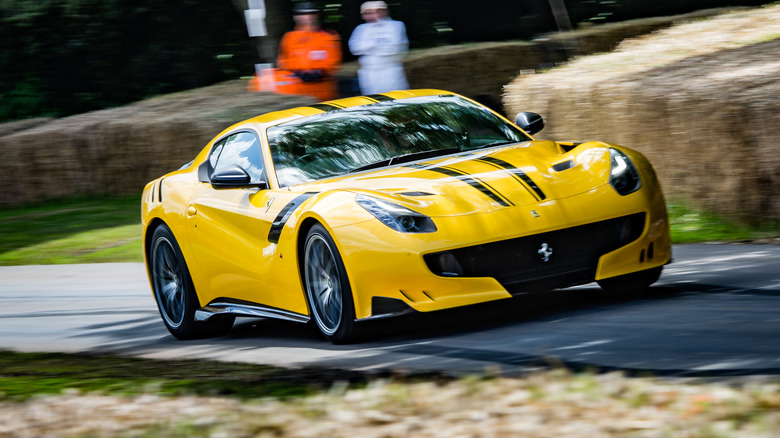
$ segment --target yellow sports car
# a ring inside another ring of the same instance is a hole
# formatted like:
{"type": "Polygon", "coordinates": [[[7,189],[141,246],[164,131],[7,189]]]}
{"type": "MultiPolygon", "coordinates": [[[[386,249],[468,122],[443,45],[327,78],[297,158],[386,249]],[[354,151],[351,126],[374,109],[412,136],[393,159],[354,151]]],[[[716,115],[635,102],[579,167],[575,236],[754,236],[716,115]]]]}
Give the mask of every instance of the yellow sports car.
{"type": "Polygon", "coordinates": [[[326,339],[339,344],[360,336],[366,321],[415,311],[426,312],[508,298],[518,292],[559,288],[596,281],[605,289],[621,290],[645,288],[656,281],[671,255],[668,219],[660,185],[647,158],[631,149],[596,141],[578,143],[535,140],[530,137],[545,126],[540,115],[520,112],[513,124],[484,106],[456,94],[438,90],[415,90],[348,98],[262,115],[237,124],[217,135],[190,164],[150,182],[143,191],[142,215],[145,258],[152,289],[165,325],[176,338],[190,338],[228,331],[236,317],[267,317],[315,323],[326,339]]]}

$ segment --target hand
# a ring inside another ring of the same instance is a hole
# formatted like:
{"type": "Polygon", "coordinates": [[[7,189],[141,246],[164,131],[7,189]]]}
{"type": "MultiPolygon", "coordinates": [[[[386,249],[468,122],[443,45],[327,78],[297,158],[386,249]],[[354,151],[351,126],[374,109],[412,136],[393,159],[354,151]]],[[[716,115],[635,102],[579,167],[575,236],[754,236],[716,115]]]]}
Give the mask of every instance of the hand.
{"type": "Polygon", "coordinates": [[[296,71],[293,71],[293,74],[300,79],[303,83],[315,82],[319,82],[323,80],[325,76],[322,70],[300,70],[296,71]]]}

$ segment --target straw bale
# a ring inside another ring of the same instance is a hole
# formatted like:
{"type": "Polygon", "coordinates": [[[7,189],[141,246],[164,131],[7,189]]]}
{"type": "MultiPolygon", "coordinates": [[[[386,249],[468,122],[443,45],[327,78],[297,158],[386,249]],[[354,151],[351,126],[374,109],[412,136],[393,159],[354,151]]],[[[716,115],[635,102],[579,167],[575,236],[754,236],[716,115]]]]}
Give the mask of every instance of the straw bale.
{"type": "Polygon", "coordinates": [[[488,43],[459,46],[455,48],[433,50],[411,55],[405,63],[405,68],[412,88],[438,88],[458,92],[472,97],[480,95],[494,95],[497,101],[499,97],[497,93],[502,85],[514,78],[520,69],[536,69],[541,62],[539,45],[523,42],[514,43],[488,43]]]}
{"type": "Polygon", "coordinates": [[[32,128],[36,126],[44,124],[49,122],[53,119],[44,117],[36,118],[22,120],[0,124],[0,137],[12,134],[15,132],[24,130],[32,128]]]}
{"type": "Polygon", "coordinates": [[[7,206],[77,195],[139,193],[146,183],[156,177],[180,167],[195,156],[215,135],[232,124],[258,114],[313,103],[310,98],[298,96],[280,96],[267,93],[246,93],[246,81],[238,80],[201,89],[149,99],[129,106],[92,112],[60,119],[29,122],[24,126],[8,129],[9,135],[0,136],[0,148],[6,157],[0,164],[0,173],[11,176],[0,198],[0,205],[7,206]]]}
{"type": "Polygon", "coordinates": [[[601,139],[641,150],[653,162],[667,194],[735,219],[756,223],[780,220],[780,158],[776,139],[780,132],[780,38],[780,4],[759,9],[723,15],[709,20],[687,23],[644,37],[623,41],[613,53],[583,58],[545,74],[520,76],[505,87],[504,104],[510,112],[534,111],[545,115],[547,126],[541,137],[562,139],[601,139]]]}
{"type": "Polygon", "coordinates": [[[585,24],[579,29],[567,32],[561,32],[549,35],[545,39],[552,44],[563,44],[570,45],[573,56],[582,56],[597,53],[611,51],[616,48],[618,44],[627,39],[647,34],[673,26],[729,12],[744,11],[750,8],[734,8],[706,9],[675,16],[653,17],[643,19],[612,23],[596,26],[585,24]]]}
{"type": "MultiPolygon", "coordinates": [[[[711,9],[670,17],[659,17],[608,24],[567,32],[544,35],[530,42],[518,41],[472,43],[412,51],[404,61],[404,66],[411,88],[436,88],[456,92],[473,98],[477,97],[483,102],[495,102],[494,108],[503,113],[500,102],[503,87],[517,76],[518,72],[530,72],[551,67],[561,63],[573,56],[579,56],[611,50],[623,40],[666,28],[678,23],[722,13],[724,9],[711,9]]],[[[344,70],[352,73],[356,68],[351,65],[344,70]]]]}

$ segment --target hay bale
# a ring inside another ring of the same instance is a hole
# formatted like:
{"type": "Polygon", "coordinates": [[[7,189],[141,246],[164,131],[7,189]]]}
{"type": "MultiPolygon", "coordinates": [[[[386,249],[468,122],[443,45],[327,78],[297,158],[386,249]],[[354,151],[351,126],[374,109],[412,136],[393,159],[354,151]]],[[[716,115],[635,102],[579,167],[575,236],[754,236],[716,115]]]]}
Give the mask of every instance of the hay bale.
{"type": "Polygon", "coordinates": [[[588,25],[574,31],[554,33],[544,37],[548,44],[554,46],[571,46],[571,56],[584,56],[596,53],[606,52],[614,50],[618,44],[627,39],[647,34],[678,25],[730,12],[743,11],[749,10],[750,8],[736,8],[723,8],[707,9],[674,16],[652,17],[642,19],[603,24],[598,26],[588,25]]]}
{"type": "Polygon", "coordinates": [[[723,15],[709,20],[683,24],[652,35],[623,42],[615,52],[581,59],[545,74],[518,77],[505,88],[504,104],[510,112],[535,111],[545,115],[548,126],[541,136],[552,138],[585,139],[597,138],[635,148],[646,154],[654,164],[667,194],[689,200],[695,205],[751,224],[780,220],[780,158],[776,139],[780,133],[780,21],[780,4],[753,10],[723,15]]]}
{"type": "Polygon", "coordinates": [[[118,195],[136,193],[151,179],[178,168],[190,160],[218,133],[232,124],[261,113],[310,104],[314,100],[300,96],[282,96],[265,93],[246,93],[246,80],[225,83],[206,88],[153,98],[129,106],[93,112],[31,125],[28,129],[14,129],[12,134],[0,137],[0,147],[6,158],[0,164],[0,173],[11,176],[4,191],[0,195],[0,206],[10,206],[63,197],[101,193],[118,195]]]}
{"type": "Polygon", "coordinates": [[[507,43],[485,43],[437,48],[411,54],[406,60],[404,65],[411,88],[432,88],[453,91],[471,97],[491,95],[496,101],[500,101],[500,91],[503,85],[511,80],[521,69],[536,69],[541,64],[540,49],[537,44],[522,42],[509,42],[507,43]]]}
{"type": "MultiPolygon", "coordinates": [[[[498,111],[504,112],[500,104],[503,86],[513,80],[519,72],[535,71],[548,68],[563,62],[573,56],[581,56],[611,50],[623,40],[666,28],[678,23],[723,13],[725,9],[711,9],[676,16],[652,18],[600,25],[568,32],[545,35],[530,42],[524,41],[494,42],[473,43],[439,47],[412,51],[404,61],[404,66],[411,88],[436,88],[451,91],[481,100],[496,101],[498,111]]],[[[357,68],[355,64],[345,65],[343,75],[354,74],[357,68]]]]}
{"type": "Polygon", "coordinates": [[[21,131],[35,127],[43,124],[48,123],[54,119],[41,116],[40,118],[35,118],[16,121],[0,124],[0,137],[12,134],[16,132],[21,131]]]}

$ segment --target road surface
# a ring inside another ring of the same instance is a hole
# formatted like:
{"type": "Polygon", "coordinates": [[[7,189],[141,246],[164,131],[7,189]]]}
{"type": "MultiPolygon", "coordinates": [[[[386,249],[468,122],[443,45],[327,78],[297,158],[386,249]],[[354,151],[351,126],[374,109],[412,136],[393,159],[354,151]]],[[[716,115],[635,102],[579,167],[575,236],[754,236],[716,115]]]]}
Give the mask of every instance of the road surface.
{"type": "Polygon", "coordinates": [[[316,366],[368,371],[468,373],[499,372],[509,375],[551,365],[563,365],[576,369],[622,370],[630,373],[666,376],[780,375],[780,245],[700,244],[674,246],[674,259],[650,293],[631,297],[605,297],[594,284],[567,289],[525,295],[514,299],[382,322],[374,328],[381,333],[357,345],[335,346],[323,340],[312,326],[266,319],[239,319],[229,335],[202,340],[178,341],[168,334],[159,317],[142,264],[101,264],[0,267],[0,349],[22,351],[110,353],[151,358],[196,358],[278,365],[287,367],[316,366]]]}

